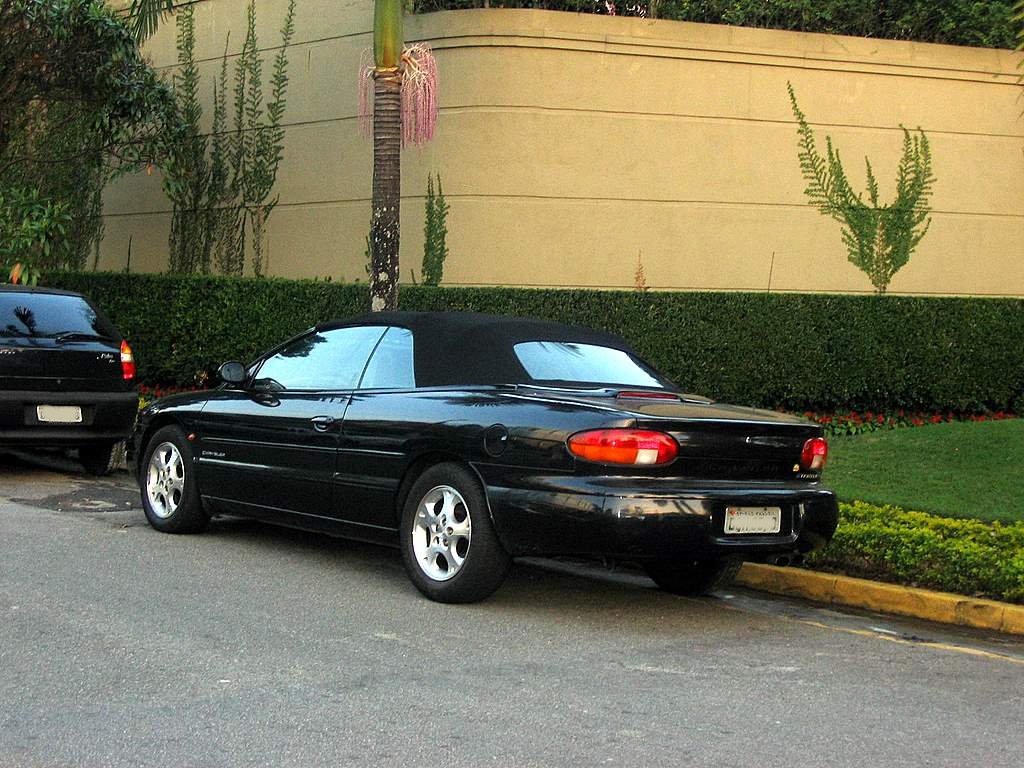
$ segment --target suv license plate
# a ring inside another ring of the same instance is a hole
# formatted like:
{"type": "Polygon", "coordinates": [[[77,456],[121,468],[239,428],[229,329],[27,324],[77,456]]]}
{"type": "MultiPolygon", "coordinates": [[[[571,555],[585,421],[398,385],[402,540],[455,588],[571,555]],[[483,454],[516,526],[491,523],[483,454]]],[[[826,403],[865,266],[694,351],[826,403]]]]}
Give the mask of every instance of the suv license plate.
{"type": "Polygon", "coordinates": [[[77,406],[37,405],[37,417],[40,422],[61,423],[78,423],[82,422],[82,416],[81,407],[77,406]]]}
{"type": "Polygon", "coordinates": [[[724,529],[725,534],[764,534],[779,533],[781,529],[781,507],[727,507],[725,516],[724,529]]]}

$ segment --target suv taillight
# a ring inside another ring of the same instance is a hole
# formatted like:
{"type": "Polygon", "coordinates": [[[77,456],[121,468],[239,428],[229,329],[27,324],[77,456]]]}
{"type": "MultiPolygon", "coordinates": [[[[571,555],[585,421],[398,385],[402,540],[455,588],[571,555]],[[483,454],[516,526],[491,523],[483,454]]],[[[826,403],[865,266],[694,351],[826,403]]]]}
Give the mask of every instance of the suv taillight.
{"type": "Polygon", "coordinates": [[[819,472],[824,468],[828,454],[828,445],[824,438],[817,437],[807,440],[803,447],[800,462],[801,467],[805,470],[815,471],[819,472]]]}
{"type": "Polygon", "coordinates": [[[136,373],[136,368],[132,350],[127,341],[122,340],[120,348],[120,360],[122,369],[123,379],[127,381],[134,380],[136,373]]]}
{"type": "Polygon", "coordinates": [[[570,453],[578,458],[597,463],[627,465],[659,465],[668,463],[676,457],[678,450],[678,443],[669,435],[661,432],[625,429],[605,429],[578,433],[570,437],[567,442],[570,453]]]}

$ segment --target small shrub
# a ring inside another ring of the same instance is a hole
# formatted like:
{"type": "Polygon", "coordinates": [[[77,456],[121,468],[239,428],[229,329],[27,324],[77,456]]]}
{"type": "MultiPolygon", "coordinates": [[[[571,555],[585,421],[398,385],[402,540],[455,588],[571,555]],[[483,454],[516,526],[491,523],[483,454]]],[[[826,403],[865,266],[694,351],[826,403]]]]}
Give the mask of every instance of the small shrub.
{"type": "Polygon", "coordinates": [[[642,253],[638,251],[637,262],[634,274],[634,289],[639,292],[647,292],[649,289],[642,260],[642,253]]]}
{"type": "Polygon", "coordinates": [[[437,173],[437,183],[435,192],[433,177],[428,175],[427,192],[425,206],[425,238],[421,277],[422,284],[428,286],[436,286],[440,284],[443,276],[444,263],[449,253],[446,241],[447,235],[447,218],[449,207],[444,197],[441,176],[437,173]]]}

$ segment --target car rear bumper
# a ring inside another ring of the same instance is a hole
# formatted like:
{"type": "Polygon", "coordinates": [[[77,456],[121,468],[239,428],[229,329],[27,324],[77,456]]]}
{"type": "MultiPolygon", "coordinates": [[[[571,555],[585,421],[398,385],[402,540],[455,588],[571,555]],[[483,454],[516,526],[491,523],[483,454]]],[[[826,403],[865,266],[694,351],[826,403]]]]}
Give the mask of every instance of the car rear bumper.
{"type": "Polygon", "coordinates": [[[138,395],[134,390],[125,392],[70,392],[6,391],[0,390],[0,445],[14,445],[22,447],[62,447],[122,440],[130,434],[138,409],[138,395]],[[81,411],[82,422],[47,422],[38,420],[37,409],[39,405],[79,406],[81,411]]]}
{"type": "Polygon", "coordinates": [[[779,555],[803,554],[823,547],[833,536],[839,516],[835,494],[817,484],[783,483],[721,482],[701,484],[676,482],[670,489],[662,482],[653,487],[626,488],[621,478],[610,481],[600,478],[520,476],[515,483],[488,481],[488,469],[477,467],[485,481],[497,533],[505,548],[513,555],[592,555],[643,560],[660,560],[678,558],[712,558],[734,555],[750,560],[779,555]],[[779,534],[736,535],[723,532],[727,506],[778,507],[782,509],[782,525],[779,534]]]}

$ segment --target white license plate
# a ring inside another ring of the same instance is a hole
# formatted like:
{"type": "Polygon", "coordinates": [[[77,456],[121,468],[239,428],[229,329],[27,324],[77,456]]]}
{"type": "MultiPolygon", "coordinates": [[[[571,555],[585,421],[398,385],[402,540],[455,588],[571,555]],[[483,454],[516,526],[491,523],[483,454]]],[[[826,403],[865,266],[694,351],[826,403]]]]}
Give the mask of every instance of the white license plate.
{"type": "Polygon", "coordinates": [[[781,507],[726,507],[724,530],[725,534],[756,534],[779,533],[781,529],[781,507]]]}
{"type": "Polygon", "coordinates": [[[82,419],[81,407],[77,406],[43,405],[37,405],[37,417],[40,422],[67,423],[80,423],[82,419]]]}

